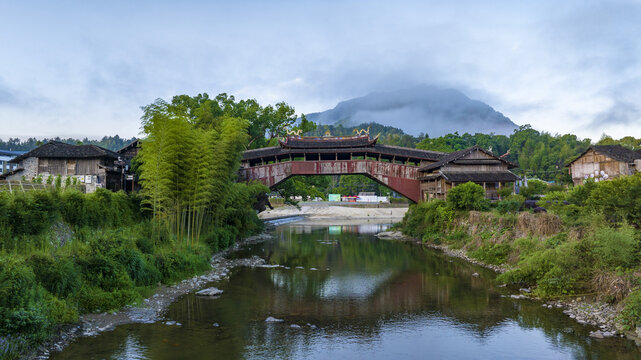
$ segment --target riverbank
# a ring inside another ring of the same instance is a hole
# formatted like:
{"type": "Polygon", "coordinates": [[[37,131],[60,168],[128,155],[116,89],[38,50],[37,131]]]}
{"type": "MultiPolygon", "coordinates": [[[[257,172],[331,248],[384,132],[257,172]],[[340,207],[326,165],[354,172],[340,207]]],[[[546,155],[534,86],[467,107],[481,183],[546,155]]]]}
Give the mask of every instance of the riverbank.
{"type": "MultiPolygon", "coordinates": [[[[590,336],[599,339],[614,336],[625,336],[629,339],[634,341],[637,345],[641,346],[641,337],[635,332],[625,331],[617,319],[622,309],[622,307],[596,301],[592,298],[581,297],[565,300],[545,300],[539,297],[533,296],[530,288],[520,288],[519,294],[511,295],[512,298],[519,299],[525,299],[543,302],[542,306],[551,309],[559,308],[563,309],[563,313],[580,324],[593,326],[599,329],[590,332],[590,336]]],[[[449,256],[459,258],[471,263],[490,269],[500,274],[513,269],[509,267],[490,264],[480,261],[471,257],[462,249],[451,249],[448,245],[427,243],[415,238],[405,235],[399,231],[385,231],[375,234],[379,239],[412,242],[419,245],[439,250],[449,256]]]]}
{"type": "Polygon", "coordinates": [[[562,308],[565,314],[579,323],[597,327],[590,335],[596,338],[615,336],[625,336],[639,344],[638,317],[635,288],[638,281],[638,272],[634,266],[638,263],[634,250],[636,245],[635,230],[625,224],[614,226],[608,224],[598,215],[590,215],[580,221],[550,213],[533,214],[529,212],[467,211],[456,210],[449,203],[436,201],[412,206],[400,229],[405,233],[381,234],[381,237],[400,238],[408,234],[413,241],[494,270],[499,273],[497,281],[520,292],[512,298],[544,301],[547,308],[562,308]]]}
{"type": "Polygon", "coordinates": [[[364,219],[385,219],[392,222],[399,222],[408,210],[408,206],[400,206],[397,204],[392,204],[388,206],[385,204],[377,204],[370,207],[364,207],[344,205],[334,205],[327,203],[311,203],[307,202],[299,207],[291,206],[285,206],[266,211],[259,214],[259,218],[265,220],[288,217],[299,216],[303,216],[307,218],[320,219],[320,218],[349,220],[364,219]]]}
{"type": "Polygon", "coordinates": [[[136,323],[153,323],[163,320],[163,315],[169,306],[179,298],[189,293],[203,288],[206,284],[218,281],[228,280],[230,271],[237,267],[254,267],[264,264],[265,260],[258,257],[235,259],[227,259],[229,255],[245,245],[249,244],[260,243],[272,238],[269,225],[263,233],[249,237],[220,252],[213,255],[210,261],[211,270],[204,274],[189,278],[172,285],[163,285],[156,289],[153,295],[145,299],[138,304],[129,305],[118,311],[86,314],[81,316],[78,324],[70,325],[62,329],[48,341],[24,357],[30,360],[47,360],[52,352],[60,352],[77,338],[85,336],[95,336],[103,332],[114,330],[117,326],[136,323]]]}

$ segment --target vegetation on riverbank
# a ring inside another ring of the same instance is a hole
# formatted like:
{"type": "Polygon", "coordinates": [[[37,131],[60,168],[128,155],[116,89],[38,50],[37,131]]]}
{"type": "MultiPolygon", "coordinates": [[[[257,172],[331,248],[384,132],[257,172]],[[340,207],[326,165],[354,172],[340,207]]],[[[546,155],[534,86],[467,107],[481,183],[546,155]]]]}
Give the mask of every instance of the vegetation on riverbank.
{"type": "Polygon", "coordinates": [[[194,246],[182,241],[151,220],[141,211],[139,197],[101,190],[93,194],[84,194],[73,191],[36,191],[12,194],[4,193],[0,194],[0,309],[0,358],[16,358],[35,344],[47,339],[60,325],[77,322],[80,313],[115,310],[127,304],[134,303],[149,295],[159,283],[170,283],[207,270],[212,250],[206,245],[194,246]]]}
{"type": "Polygon", "coordinates": [[[80,314],[99,311],[112,311],[137,302],[150,295],[159,284],[175,282],[208,270],[212,253],[228,247],[238,239],[261,232],[262,224],[253,208],[259,194],[269,190],[260,183],[236,183],[241,154],[251,142],[264,144],[279,134],[296,119],[292,109],[285,105],[253,109],[262,111],[260,118],[249,120],[233,116],[243,105],[223,95],[213,99],[200,95],[196,97],[179,96],[170,103],[159,100],[145,107],[142,122],[145,138],[136,162],[142,187],[141,194],[129,195],[99,189],[94,194],[85,194],[58,186],[45,190],[22,193],[0,193],[0,358],[16,358],[48,338],[62,325],[77,322],[80,314]],[[272,129],[268,139],[266,129],[272,129]]]}
{"type": "Polygon", "coordinates": [[[592,182],[566,190],[544,189],[545,195],[537,204],[548,209],[548,213],[534,213],[530,211],[519,211],[525,198],[519,195],[508,196],[494,205],[484,201],[482,187],[471,183],[454,187],[447,201],[432,201],[412,206],[403,221],[402,229],[405,234],[430,242],[464,250],[471,257],[489,264],[502,265],[510,269],[498,277],[498,281],[532,288],[535,295],[544,298],[564,298],[575,296],[594,295],[604,301],[622,304],[621,321],[629,330],[641,325],[641,245],[641,174],[598,183],[592,182]]]}

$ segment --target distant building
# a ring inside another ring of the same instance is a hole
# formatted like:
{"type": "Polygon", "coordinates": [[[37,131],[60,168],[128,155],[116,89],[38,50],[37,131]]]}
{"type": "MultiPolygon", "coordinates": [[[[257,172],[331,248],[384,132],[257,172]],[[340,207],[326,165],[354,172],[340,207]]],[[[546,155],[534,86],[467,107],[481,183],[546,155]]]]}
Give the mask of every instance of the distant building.
{"type": "Polygon", "coordinates": [[[520,178],[509,170],[517,166],[477,146],[469,148],[444,155],[439,161],[430,164],[424,165],[419,168],[421,184],[421,192],[422,200],[441,199],[446,199],[449,191],[455,186],[468,182],[474,182],[484,187],[488,199],[494,200],[499,198],[498,190],[506,186],[513,187],[515,182],[520,178]]]}
{"type": "Polygon", "coordinates": [[[140,148],[140,139],[137,139],[116,152],[120,155],[122,161],[121,166],[124,166],[125,170],[125,175],[123,181],[124,190],[128,192],[136,191],[140,189],[140,188],[137,176],[133,173],[132,168],[132,159],[138,155],[140,148]]]}
{"type": "Polygon", "coordinates": [[[637,172],[641,171],[641,151],[635,151],[624,147],[620,145],[593,145],[568,164],[569,172],[575,185],[583,184],[585,180],[592,178],[597,181],[610,179],[625,175],[631,175],[637,172]]]}
{"type": "Polygon", "coordinates": [[[45,181],[50,176],[62,176],[63,184],[67,177],[75,177],[77,182],[85,185],[87,192],[93,192],[97,188],[106,188],[112,190],[118,190],[122,189],[123,169],[118,165],[119,154],[95,145],[72,145],[56,141],[51,141],[15,158],[9,162],[16,165],[16,170],[1,176],[7,180],[33,180],[39,176],[45,181]]]}
{"type": "Polygon", "coordinates": [[[136,139],[121,149],[116,152],[121,155],[125,160],[130,161],[133,157],[137,156],[140,149],[140,139],[136,139]]]}
{"type": "Polygon", "coordinates": [[[0,150],[0,174],[4,174],[8,173],[17,169],[17,164],[10,163],[10,160],[24,153],[24,151],[16,151],[4,150],[0,150]]]}

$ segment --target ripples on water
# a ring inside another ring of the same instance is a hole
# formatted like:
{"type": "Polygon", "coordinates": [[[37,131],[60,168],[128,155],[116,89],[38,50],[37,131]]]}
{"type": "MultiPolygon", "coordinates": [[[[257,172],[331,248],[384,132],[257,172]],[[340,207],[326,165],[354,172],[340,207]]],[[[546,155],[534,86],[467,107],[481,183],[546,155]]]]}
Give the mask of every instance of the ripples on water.
{"type": "Polygon", "coordinates": [[[566,317],[557,309],[545,309],[535,302],[505,298],[508,290],[494,286],[492,272],[445,256],[435,251],[404,243],[376,239],[372,234],[388,229],[388,225],[372,224],[329,226],[298,225],[294,223],[278,227],[273,241],[248,246],[234,256],[247,257],[257,255],[266,259],[267,263],[289,267],[234,269],[230,282],[212,283],[226,292],[218,299],[200,298],[189,294],[170,307],[165,319],[178,322],[183,326],[168,326],[163,323],[126,325],[92,338],[82,338],[61,353],[54,355],[54,359],[282,359],[622,359],[640,359],[639,351],[631,342],[618,339],[595,340],[588,337],[591,328],[579,325],[566,317]],[[285,321],[279,322],[264,322],[268,315],[285,321]],[[481,277],[471,277],[476,271],[481,277]]]}

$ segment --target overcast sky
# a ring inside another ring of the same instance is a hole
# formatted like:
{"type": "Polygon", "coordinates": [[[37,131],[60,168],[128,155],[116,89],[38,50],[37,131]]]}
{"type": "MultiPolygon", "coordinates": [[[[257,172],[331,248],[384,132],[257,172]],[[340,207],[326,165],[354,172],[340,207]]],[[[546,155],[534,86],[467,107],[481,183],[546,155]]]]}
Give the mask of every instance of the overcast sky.
{"type": "Polygon", "coordinates": [[[285,101],[304,114],[333,108],[339,101],[377,91],[397,89],[420,84],[431,84],[459,89],[472,98],[484,101],[520,125],[529,123],[535,128],[555,133],[571,133],[594,139],[605,133],[618,137],[629,135],[641,137],[641,2],[541,1],[531,2],[511,1],[417,1],[329,1],[321,2],[287,1],[149,1],[4,1],[0,3],[0,137],[101,137],[105,135],[136,136],[139,132],[140,107],[158,98],[170,99],[174,94],[227,93],[240,98],[254,98],[263,104],[285,101]]]}

